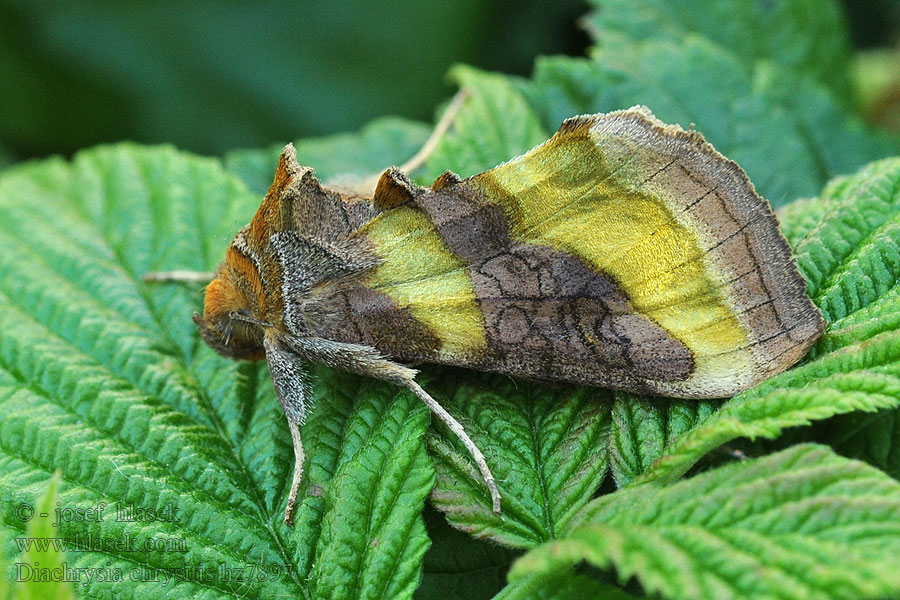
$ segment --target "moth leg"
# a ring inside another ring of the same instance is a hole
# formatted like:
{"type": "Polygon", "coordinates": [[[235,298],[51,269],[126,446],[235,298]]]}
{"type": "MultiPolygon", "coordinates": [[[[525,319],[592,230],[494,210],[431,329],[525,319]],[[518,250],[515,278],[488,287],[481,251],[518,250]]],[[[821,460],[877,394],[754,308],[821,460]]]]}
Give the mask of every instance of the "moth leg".
{"type": "Polygon", "coordinates": [[[404,380],[404,385],[414,393],[460,440],[472,456],[480,471],[482,477],[491,497],[492,503],[492,509],[495,514],[501,514],[500,500],[501,498],[494,478],[481,451],[468,435],[460,423],[433,398],[416,382],[412,379],[404,380]]]}
{"type": "Polygon", "coordinates": [[[291,487],[289,493],[285,509],[284,522],[289,525],[292,523],[295,508],[303,473],[303,464],[305,456],[300,433],[300,424],[292,421],[288,419],[289,426],[291,433],[295,457],[295,461],[291,487]]]}
{"type": "Polygon", "coordinates": [[[482,452],[470,438],[460,423],[420,386],[414,379],[416,371],[382,357],[374,348],[363,345],[339,342],[318,338],[302,338],[290,336],[284,339],[288,346],[311,361],[319,362],[331,367],[390,382],[408,388],[460,439],[475,461],[491,497],[493,512],[498,515],[501,511],[499,490],[482,452]]]}
{"type": "MultiPolygon", "coordinates": [[[[426,141],[416,154],[398,168],[405,173],[409,173],[417,169],[427,160],[437,147],[442,138],[446,134],[469,95],[468,89],[460,89],[450,103],[426,141]]],[[[382,174],[380,172],[352,186],[351,191],[365,198],[372,198],[382,174]]]]}
{"type": "Polygon", "coordinates": [[[290,526],[292,521],[303,473],[304,452],[300,432],[300,427],[309,409],[309,379],[307,373],[307,363],[303,358],[276,340],[266,336],[264,342],[266,357],[275,390],[287,419],[291,433],[295,458],[292,481],[285,509],[284,522],[290,526]]]}
{"type": "Polygon", "coordinates": [[[207,272],[184,270],[149,272],[144,274],[141,279],[145,282],[170,282],[187,283],[191,284],[196,283],[208,283],[215,277],[215,273],[211,272],[207,272]]]}

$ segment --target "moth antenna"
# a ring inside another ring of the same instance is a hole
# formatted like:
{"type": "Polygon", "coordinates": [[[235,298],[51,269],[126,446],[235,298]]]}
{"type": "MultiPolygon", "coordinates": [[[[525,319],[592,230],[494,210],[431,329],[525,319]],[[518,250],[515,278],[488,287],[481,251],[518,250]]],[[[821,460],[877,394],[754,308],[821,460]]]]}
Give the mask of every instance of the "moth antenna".
{"type": "Polygon", "coordinates": [[[293,443],[295,458],[295,463],[292,481],[285,509],[284,522],[291,526],[300,485],[302,481],[304,456],[304,451],[300,434],[300,425],[289,420],[289,426],[291,433],[293,443]]]}
{"type": "Polygon", "coordinates": [[[415,170],[423,164],[427,160],[437,147],[439,143],[452,124],[469,95],[469,91],[464,88],[458,91],[439,120],[431,134],[425,143],[415,155],[399,167],[402,172],[409,173],[415,170]]]}
{"type": "MultiPolygon", "coordinates": [[[[465,89],[460,89],[450,103],[426,141],[416,154],[400,166],[399,170],[405,173],[409,173],[417,169],[427,160],[437,147],[443,137],[449,129],[469,95],[469,91],[465,89]]],[[[371,198],[381,177],[381,173],[365,179],[361,182],[352,186],[352,191],[366,198],[371,198]]]]}
{"type": "Polygon", "coordinates": [[[184,270],[174,270],[172,271],[162,271],[145,273],[142,277],[143,282],[154,282],[201,283],[207,283],[216,277],[214,272],[207,272],[184,270]]]}
{"type": "Polygon", "coordinates": [[[413,379],[407,379],[404,383],[462,442],[474,459],[479,469],[485,484],[491,496],[493,513],[499,515],[501,511],[500,502],[501,498],[494,478],[481,451],[467,434],[461,424],[419,385],[413,379]]]}

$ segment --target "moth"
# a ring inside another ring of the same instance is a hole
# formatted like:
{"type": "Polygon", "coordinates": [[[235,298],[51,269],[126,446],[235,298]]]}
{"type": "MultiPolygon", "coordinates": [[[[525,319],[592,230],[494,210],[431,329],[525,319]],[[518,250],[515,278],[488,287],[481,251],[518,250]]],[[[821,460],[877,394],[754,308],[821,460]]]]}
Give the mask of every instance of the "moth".
{"type": "Polygon", "coordinates": [[[465,179],[447,170],[427,188],[415,184],[395,166],[382,173],[372,194],[345,193],[322,186],[311,168],[299,166],[293,146],[284,147],[271,188],[250,223],[236,234],[205,293],[204,312],[193,316],[203,340],[222,355],[243,360],[266,360],[293,438],[295,467],[284,519],[291,522],[301,478],[304,455],[299,428],[310,409],[310,362],[395,383],[412,391],[460,438],[480,469],[496,513],[501,509],[499,491],[483,455],[458,422],[416,382],[412,363],[439,363],[533,379],[571,382],[680,398],[729,397],[798,362],[824,330],[823,317],[810,299],[773,212],[737,164],[721,155],[699,133],[664,124],[640,105],[627,110],[569,118],[549,141],[488,171],[465,179]]]}

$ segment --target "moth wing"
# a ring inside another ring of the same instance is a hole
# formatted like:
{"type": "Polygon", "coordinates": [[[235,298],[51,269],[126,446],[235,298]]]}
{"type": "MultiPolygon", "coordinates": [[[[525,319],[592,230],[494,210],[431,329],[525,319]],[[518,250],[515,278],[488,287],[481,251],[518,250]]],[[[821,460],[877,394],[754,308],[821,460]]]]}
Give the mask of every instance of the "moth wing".
{"type": "MultiPolygon", "coordinates": [[[[494,226],[485,234],[481,225],[467,225],[452,234],[446,230],[447,221],[437,226],[426,212],[415,207],[402,207],[386,212],[362,230],[384,261],[364,280],[366,287],[351,295],[352,308],[344,312],[363,333],[363,341],[399,358],[457,365],[533,378],[572,381],[646,392],[655,391],[653,380],[675,381],[688,377],[694,365],[690,351],[660,327],[635,312],[614,282],[569,254],[547,247],[507,240],[494,226]],[[499,244],[483,257],[465,258],[475,242],[462,242],[466,231],[499,244]]],[[[446,215],[459,205],[460,198],[449,198],[446,215]]],[[[434,205],[420,198],[419,203],[434,205]]]]}
{"type": "Polygon", "coordinates": [[[363,229],[384,261],[368,284],[392,298],[439,337],[439,348],[427,359],[534,377],[569,380],[682,397],[718,397],[736,393],[799,360],[823,330],[821,315],[805,294],[805,286],[768,203],[758,196],[744,172],[695,133],[661,123],[644,107],[569,119],[551,139],[522,156],[463,181],[449,180],[415,196],[415,206],[387,211],[363,229]]]}

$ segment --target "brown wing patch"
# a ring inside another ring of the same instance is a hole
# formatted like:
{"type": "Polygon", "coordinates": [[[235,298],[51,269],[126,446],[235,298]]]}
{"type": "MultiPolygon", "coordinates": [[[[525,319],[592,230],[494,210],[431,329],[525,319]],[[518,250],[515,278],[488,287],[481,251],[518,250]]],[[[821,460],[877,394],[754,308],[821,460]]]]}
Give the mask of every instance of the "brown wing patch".
{"type": "Polygon", "coordinates": [[[684,344],[668,335],[661,327],[632,310],[625,295],[611,278],[593,271],[576,258],[550,248],[518,245],[471,267],[471,275],[483,314],[489,343],[494,352],[491,361],[498,363],[507,372],[548,379],[566,378],[604,386],[646,389],[644,380],[675,381],[688,378],[693,370],[692,354],[684,344]]]}
{"type": "Polygon", "coordinates": [[[448,248],[466,263],[474,263],[507,248],[511,243],[508,231],[508,219],[502,206],[488,202],[486,198],[471,186],[464,183],[452,184],[446,182],[438,191],[424,190],[417,194],[414,200],[416,204],[427,216],[448,248]]]}
{"type": "Polygon", "coordinates": [[[322,307],[321,314],[330,316],[313,325],[318,337],[344,342],[369,345],[394,358],[404,361],[434,360],[441,346],[440,340],[427,326],[413,317],[408,308],[401,307],[385,293],[358,285],[334,294],[322,307]]]}

